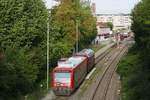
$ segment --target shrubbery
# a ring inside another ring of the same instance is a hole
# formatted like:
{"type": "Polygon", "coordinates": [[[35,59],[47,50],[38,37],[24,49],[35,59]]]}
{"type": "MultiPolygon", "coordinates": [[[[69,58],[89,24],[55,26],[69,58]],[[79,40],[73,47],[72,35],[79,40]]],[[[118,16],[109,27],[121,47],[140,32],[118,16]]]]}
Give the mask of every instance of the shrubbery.
{"type": "Polygon", "coordinates": [[[150,100],[150,91],[149,93],[150,87],[150,0],[141,0],[141,2],[135,6],[135,7],[132,13],[133,24],[132,25],[132,29],[135,34],[135,39],[136,43],[133,47],[129,52],[127,56],[120,62],[119,66],[118,71],[121,76],[122,86],[122,100],[150,100]]]}

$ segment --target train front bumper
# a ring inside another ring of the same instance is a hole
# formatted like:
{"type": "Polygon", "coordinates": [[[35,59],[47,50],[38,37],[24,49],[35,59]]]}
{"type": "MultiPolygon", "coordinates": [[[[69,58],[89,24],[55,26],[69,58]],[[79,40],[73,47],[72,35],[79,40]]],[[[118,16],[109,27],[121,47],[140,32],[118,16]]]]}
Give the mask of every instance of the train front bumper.
{"type": "Polygon", "coordinates": [[[56,96],[57,95],[63,96],[67,96],[71,95],[72,91],[73,93],[73,89],[62,87],[55,87],[57,88],[53,88],[53,90],[56,96]]]}

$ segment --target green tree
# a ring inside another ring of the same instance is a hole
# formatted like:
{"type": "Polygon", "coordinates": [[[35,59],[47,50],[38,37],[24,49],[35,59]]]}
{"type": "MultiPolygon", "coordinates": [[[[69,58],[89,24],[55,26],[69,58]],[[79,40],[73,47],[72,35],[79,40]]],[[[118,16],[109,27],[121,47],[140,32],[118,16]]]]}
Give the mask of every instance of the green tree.
{"type": "Polygon", "coordinates": [[[149,63],[150,59],[150,0],[141,0],[141,2],[136,5],[132,12],[132,18],[133,22],[132,25],[132,29],[135,34],[135,39],[136,43],[132,49],[132,50],[129,51],[129,53],[120,63],[118,71],[122,78],[122,100],[150,100],[150,91],[149,93],[150,87],[150,61],[149,63]]]}
{"type": "Polygon", "coordinates": [[[149,29],[150,24],[149,19],[150,21],[150,3],[149,5],[150,1],[148,0],[143,0],[138,4],[137,5],[134,9],[132,13],[133,18],[132,16],[133,22],[132,29],[135,34],[135,38],[136,42],[139,46],[143,48],[143,47],[146,48],[144,47],[149,48],[150,46],[150,42],[149,44],[150,38],[150,27],[149,29]]]}
{"type": "Polygon", "coordinates": [[[82,5],[79,0],[71,1],[73,0],[61,0],[61,1],[60,5],[55,7],[51,10],[51,14],[50,29],[51,42],[50,46],[54,45],[51,48],[51,62],[55,62],[53,60],[55,60],[56,61],[58,58],[66,56],[72,53],[73,49],[75,48],[76,40],[76,26],[78,23],[79,37],[79,47],[80,51],[82,48],[88,47],[88,46],[95,37],[96,35],[96,20],[93,16],[91,12],[90,7],[82,5]],[[55,58],[57,59],[52,59],[55,58]],[[58,52],[55,52],[56,51],[58,52]],[[58,55],[55,55],[56,54],[58,55]]]}
{"type": "Polygon", "coordinates": [[[4,56],[1,57],[0,66],[0,74],[1,72],[0,79],[0,89],[2,90],[0,93],[0,99],[6,99],[4,100],[10,99],[12,100],[13,98],[16,100],[16,98],[20,95],[24,95],[27,93],[32,91],[35,85],[38,82],[46,76],[44,72],[46,72],[46,66],[45,68],[46,60],[46,29],[47,17],[48,13],[44,3],[42,0],[0,0],[0,50],[1,48],[0,54],[4,56]]]}
{"type": "Polygon", "coordinates": [[[44,3],[40,0],[0,0],[0,34],[0,46],[3,48],[12,45],[24,47],[30,48],[39,46],[45,38],[42,38],[46,36],[46,24],[47,12],[44,3]]]}
{"type": "Polygon", "coordinates": [[[7,48],[4,53],[5,55],[5,57],[0,62],[0,80],[1,78],[0,87],[1,90],[0,95],[0,99],[14,99],[20,94],[21,96],[21,94],[25,95],[26,93],[31,92],[35,81],[36,81],[38,72],[39,71],[38,68],[37,64],[32,62],[33,55],[29,54],[26,53],[24,49],[14,48],[7,48]]]}
{"type": "Polygon", "coordinates": [[[112,22],[108,22],[107,24],[110,28],[112,30],[113,29],[113,25],[112,22]]]}

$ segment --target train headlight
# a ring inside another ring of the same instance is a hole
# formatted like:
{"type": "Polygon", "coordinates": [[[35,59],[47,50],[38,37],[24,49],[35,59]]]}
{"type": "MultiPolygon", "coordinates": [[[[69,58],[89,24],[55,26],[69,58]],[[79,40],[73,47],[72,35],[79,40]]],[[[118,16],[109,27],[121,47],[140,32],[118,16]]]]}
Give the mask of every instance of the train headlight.
{"type": "Polygon", "coordinates": [[[56,83],[54,83],[53,85],[55,88],[56,84],[56,83]]]}
{"type": "Polygon", "coordinates": [[[60,84],[60,86],[65,86],[62,84],[60,84]]]}

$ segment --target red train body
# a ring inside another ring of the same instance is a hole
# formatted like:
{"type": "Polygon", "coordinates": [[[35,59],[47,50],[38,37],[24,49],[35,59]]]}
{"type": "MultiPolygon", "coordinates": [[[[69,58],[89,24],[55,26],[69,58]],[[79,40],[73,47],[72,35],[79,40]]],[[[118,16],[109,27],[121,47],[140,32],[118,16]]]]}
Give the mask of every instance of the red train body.
{"type": "Polygon", "coordinates": [[[76,56],[82,56],[86,57],[88,61],[87,62],[87,72],[89,72],[93,67],[95,63],[94,53],[95,52],[89,49],[83,49],[83,50],[76,54],[76,56]]]}
{"type": "Polygon", "coordinates": [[[85,78],[87,74],[94,66],[94,61],[95,63],[94,56],[94,52],[90,49],[85,49],[83,50],[78,53],[77,53],[73,56],[64,61],[58,62],[58,66],[53,70],[52,77],[52,86],[53,90],[56,95],[69,95],[80,86],[80,85],[85,78]]]}

